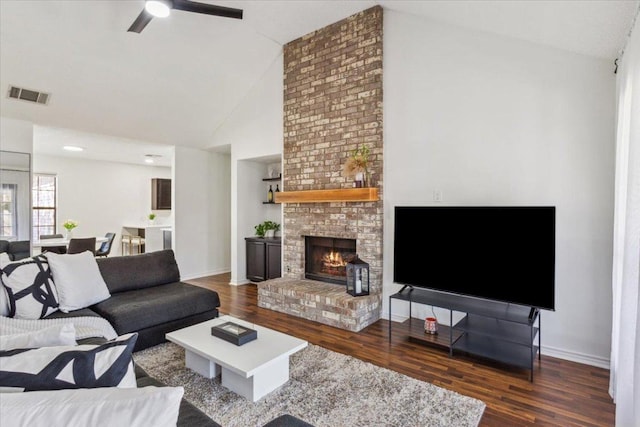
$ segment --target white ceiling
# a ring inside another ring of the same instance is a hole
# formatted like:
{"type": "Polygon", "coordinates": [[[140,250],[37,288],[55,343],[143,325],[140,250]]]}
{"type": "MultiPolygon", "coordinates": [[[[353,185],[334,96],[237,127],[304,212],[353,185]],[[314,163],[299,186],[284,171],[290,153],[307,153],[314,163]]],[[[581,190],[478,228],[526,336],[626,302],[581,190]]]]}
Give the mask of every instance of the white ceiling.
{"type": "MultiPolygon", "coordinates": [[[[49,105],[45,106],[0,97],[0,115],[7,117],[28,120],[39,126],[36,134],[47,136],[36,143],[35,152],[56,152],[59,139],[75,138],[79,145],[103,147],[110,142],[119,144],[120,151],[140,140],[153,144],[158,149],[164,144],[208,148],[213,134],[273,62],[279,59],[283,44],[376,4],[390,10],[413,14],[439,21],[522,39],[612,61],[623,46],[640,1],[594,0],[466,1],[342,1],[328,0],[306,1],[220,1],[200,0],[207,3],[244,9],[244,19],[238,20],[177,11],[166,19],[153,19],[140,35],[126,31],[143,8],[144,0],[0,0],[0,91],[7,91],[9,85],[51,93],[49,105]]],[[[123,156],[130,159],[139,151],[123,156]]]]}
{"type": "Polygon", "coordinates": [[[171,167],[173,155],[173,147],[165,144],[155,144],[142,141],[90,133],[68,129],[36,125],[34,129],[34,152],[40,154],[107,161],[120,162],[143,165],[147,165],[144,158],[148,155],[152,156],[154,163],[148,165],[155,166],[171,167]],[[83,152],[68,152],[62,148],[67,145],[83,148],[83,152]]]}

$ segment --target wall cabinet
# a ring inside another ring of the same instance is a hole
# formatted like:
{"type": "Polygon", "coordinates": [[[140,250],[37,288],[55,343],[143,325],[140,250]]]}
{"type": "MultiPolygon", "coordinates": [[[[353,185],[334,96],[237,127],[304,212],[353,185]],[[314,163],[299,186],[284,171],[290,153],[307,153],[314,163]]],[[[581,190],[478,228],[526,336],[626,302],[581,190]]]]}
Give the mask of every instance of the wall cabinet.
{"type": "Polygon", "coordinates": [[[153,178],[152,181],[152,203],[151,210],[171,210],[171,201],[172,197],[171,190],[171,179],[153,178]]]}
{"type": "Polygon", "coordinates": [[[246,275],[248,279],[254,282],[258,282],[270,279],[281,277],[281,241],[280,237],[268,238],[249,237],[245,238],[246,244],[246,275]]]}

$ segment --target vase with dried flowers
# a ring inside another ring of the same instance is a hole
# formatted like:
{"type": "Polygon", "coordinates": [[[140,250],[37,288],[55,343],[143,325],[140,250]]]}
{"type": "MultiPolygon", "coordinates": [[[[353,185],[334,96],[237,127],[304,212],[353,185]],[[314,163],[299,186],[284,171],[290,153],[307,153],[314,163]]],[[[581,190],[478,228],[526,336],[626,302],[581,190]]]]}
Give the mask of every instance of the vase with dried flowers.
{"type": "Polygon", "coordinates": [[[368,146],[364,145],[362,147],[358,147],[351,152],[351,154],[346,161],[343,168],[343,172],[345,177],[354,179],[354,187],[365,187],[370,184],[368,174],[368,164],[370,151],[368,146]]]}

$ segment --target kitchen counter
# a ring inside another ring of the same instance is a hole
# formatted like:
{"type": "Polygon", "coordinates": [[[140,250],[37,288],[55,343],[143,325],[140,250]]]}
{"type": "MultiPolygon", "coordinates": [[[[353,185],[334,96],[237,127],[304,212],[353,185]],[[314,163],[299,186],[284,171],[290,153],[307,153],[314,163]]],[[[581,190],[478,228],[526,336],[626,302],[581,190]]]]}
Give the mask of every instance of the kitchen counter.
{"type": "Polygon", "coordinates": [[[139,229],[140,228],[171,228],[171,225],[167,224],[141,224],[137,225],[124,225],[123,228],[139,229]]]}
{"type": "Polygon", "coordinates": [[[124,225],[122,232],[123,236],[127,234],[140,236],[144,238],[145,242],[141,249],[141,253],[146,252],[152,252],[161,250],[165,247],[163,234],[165,230],[172,230],[171,226],[166,224],[141,224],[139,225],[124,225]]]}

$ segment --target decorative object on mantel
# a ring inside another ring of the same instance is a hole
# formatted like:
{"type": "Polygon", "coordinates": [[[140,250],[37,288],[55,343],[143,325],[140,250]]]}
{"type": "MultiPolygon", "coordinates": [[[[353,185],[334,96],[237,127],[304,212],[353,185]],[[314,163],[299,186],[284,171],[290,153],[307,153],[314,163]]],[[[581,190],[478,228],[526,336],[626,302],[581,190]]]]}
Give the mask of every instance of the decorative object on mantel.
{"type": "Polygon", "coordinates": [[[63,226],[66,230],[67,239],[71,239],[72,237],[72,230],[78,226],[78,222],[74,220],[68,219],[63,224],[63,226]]]}
{"type": "Polygon", "coordinates": [[[370,185],[370,179],[368,169],[367,170],[370,151],[367,145],[363,145],[362,147],[358,147],[352,152],[350,157],[346,161],[343,168],[344,176],[348,178],[353,178],[354,180],[353,186],[357,188],[366,187],[370,185]]]}
{"type": "Polygon", "coordinates": [[[275,236],[275,232],[280,231],[280,224],[270,220],[266,220],[261,223],[255,226],[255,232],[256,236],[262,238],[267,237],[271,238],[275,236]]]}
{"type": "Polygon", "coordinates": [[[369,295],[369,264],[360,259],[356,253],[354,258],[347,263],[346,268],[347,281],[346,292],[353,296],[360,296],[369,295]]]}

